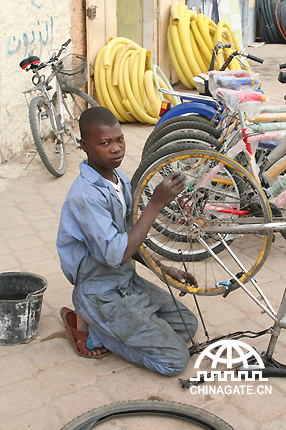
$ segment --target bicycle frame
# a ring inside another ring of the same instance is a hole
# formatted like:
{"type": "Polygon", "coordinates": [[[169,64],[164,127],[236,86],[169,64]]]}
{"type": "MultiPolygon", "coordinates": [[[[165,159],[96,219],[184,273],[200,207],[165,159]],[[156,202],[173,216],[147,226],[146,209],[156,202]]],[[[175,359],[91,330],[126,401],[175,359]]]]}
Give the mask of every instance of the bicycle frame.
{"type": "Polygon", "coordinates": [[[164,122],[171,118],[177,117],[177,116],[190,114],[199,115],[206,117],[210,119],[212,124],[216,127],[220,123],[223,118],[223,112],[225,111],[225,107],[219,102],[213,98],[208,96],[203,96],[184,93],[169,90],[160,88],[159,91],[165,94],[167,94],[180,97],[182,103],[177,105],[173,107],[163,115],[157,123],[155,128],[164,122]]]}
{"type": "MultiPolygon", "coordinates": [[[[243,282],[245,279],[244,275],[247,274],[247,269],[239,257],[235,254],[225,238],[228,234],[241,234],[251,232],[256,233],[278,230],[286,230],[286,222],[277,223],[271,222],[265,224],[257,217],[250,217],[245,214],[237,213],[236,209],[230,213],[238,216],[234,218],[232,226],[220,224],[218,227],[215,219],[208,218],[208,222],[200,224],[191,220],[193,218],[185,218],[184,209],[184,205],[188,204],[190,209],[192,205],[196,206],[196,194],[199,189],[211,189],[210,183],[215,179],[223,165],[220,161],[214,168],[211,164],[212,160],[210,156],[210,162],[206,162],[206,168],[201,168],[199,172],[195,177],[191,175],[187,177],[186,190],[188,190],[187,197],[187,202],[183,200],[178,202],[181,210],[177,211],[178,217],[183,217],[189,228],[188,235],[195,238],[200,244],[230,278],[234,282],[220,282],[214,286],[217,288],[223,285],[226,289],[225,295],[232,291],[232,288],[241,287],[251,300],[277,324],[282,328],[286,328],[286,321],[280,322],[280,313],[276,312],[268,299],[259,286],[255,278],[250,278],[249,281],[255,290],[254,294],[243,282]],[[208,244],[205,239],[209,235],[215,234],[226,250],[229,258],[235,262],[235,266],[241,272],[238,274],[228,267],[229,263],[225,264],[221,257],[208,244]],[[259,293],[259,299],[254,295],[259,293]],[[188,219],[190,219],[190,224],[188,223],[188,219]],[[232,286],[236,283],[236,287],[232,286]]],[[[157,172],[158,166],[151,165],[145,172],[144,177],[150,184],[151,171],[157,172]]],[[[228,203],[221,202],[222,212],[226,212],[224,206],[228,203]]],[[[200,163],[195,163],[194,166],[197,172],[200,163]]],[[[166,162],[166,158],[161,158],[162,165],[166,162]]],[[[174,221],[181,223],[179,218],[174,221]]],[[[182,164],[182,170],[184,173],[184,164],[182,164]]],[[[203,209],[207,209],[207,202],[203,209]]],[[[181,160],[183,162],[185,153],[181,160]]],[[[203,150],[197,152],[204,152],[203,150]]]]}
{"type": "MultiPolygon", "coordinates": [[[[263,143],[284,138],[286,138],[286,129],[280,129],[279,122],[271,124],[267,123],[259,125],[259,132],[254,129],[255,135],[250,135],[253,131],[250,132],[246,129],[253,126],[246,122],[244,111],[238,111],[237,114],[240,124],[239,129],[232,133],[232,129],[238,125],[236,124],[230,125],[229,129],[226,133],[230,135],[224,142],[221,152],[233,159],[243,150],[248,161],[251,172],[258,182],[260,183],[259,173],[260,169],[256,162],[255,157],[256,147],[263,147],[263,143]]],[[[166,112],[157,125],[169,118],[190,113],[207,116],[214,125],[219,123],[221,125],[228,114],[228,110],[223,104],[208,96],[192,95],[162,89],[159,91],[172,95],[177,95],[183,99],[193,100],[193,102],[183,103],[174,107],[170,111],[166,112]]],[[[280,158],[286,154],[286,145],[283,143],[278,144],[268,145],[273,149],[263,169],[268,171],[263,173],[263,178],[269,185],[273,185],[278,175],[282,173],[286,168],[286,157],[280,158]]],[[[273,116],[273,110],[267,114],[264,114],[265,118],[273,116]]],[[[286,110],[283,105],[282,110],[286,110]]],[[[275,189],[276,195],[278,188],[275,189]]]]}
{"type": "MultiPolygon", "coordinates": [[[[64,116],[64,107],[67,111],[73,120],[74,118],[72,114],[71,114],[70,110],[63,100],[63,96],[61,87],[57,78],[57,74],[55,70],[52,70],[52,72],[46,79],[43,74],[42,76],[37,69],[33,70],[34,74],[32,79],[34,83],[34,81],[39,80],[35,87],[32,88],[23,92],[25,95],[32,92],[36,91],[46,100],[47,104],[50,109],[52,113],[51,122],[53,129],[58,141],[64,144],[62,137],[64,130],[68,130],[69,134],[73,137],[76,147],[78,146],[76,139],[70,127],[66,124],[64,116]],[[56,83],[56,91],[57,95],[56,106],[49,91],[51,89],[50,84],[54,79],[56,83]],[[60,125],[60,131],[59,128],[57,125],[60,125]]],[[[47,67],[52,67],[54,66],[47,65],[43,70],[47,69],[47,67]]],[[[29,104],[27,100],[27,104],[29,104]]]]}
{"type": "MultiPolygon", "coordinates": [[[[165,112],[156,125],[155,128],[162,123],[169,119],[180,115],[195,114],[204,116],[210,119],[212,123],[216,126],[220,123],[222,118],[221,114],[224,110],[224,106],[212,98],[209,89],[205,94],[200,96],[166,90],[158,87],[158,90],[163,93],[175,96],[180,97],[182,105],[176,105],[166,112],[165,112]],[[199,103],[203,103],[203,107],[199,104],[193,103],[194,100],[199,103]],[[185,103],[185,100],[190,100],[192,104],[185,103]]],[[[239,51],[235,51],[231,53],[230,52],[227,60],[223,64],[220,70],[224,72],[234,58],[242,64],[246,71],[252,71],[251,67],[243,59],[249,58],[257,62],[263,63],[263,59],[239,51]]],[[[231,43],[225,43],[220,39],[214,47],[209,69],[207,70],[211,71],[215,69],[215,62],[219,62],[218,59],[220,55],[223,58],[225,48],[231,48],[231,43]]]]}
{"type": "MultiPolygon", "coordinates": [[[[259,132],[255,130],[255,134],[252,134],[252,128],[250,124],[250,131],[247,130],[248,125],[245,120],[245,113],[242,111],[238,111],[240,126],[233,136],[230,136],[224,143],[225,155],[233,159],[243,150],[247,157],[251,173],[260,184],[261,182],[259,175],[260,171],[255,159],[255,153],[257,148],[264,142],[276,140],[286,139],[286,130],[268,131],[264,132],[262,126],[259,132]]],[[[268,157],[263,168],[262,178],[271,186],[276,182],[279,175],[286,170],[286,144],[282,141],[281,143],[274,146],[268,157]]],[[[275,187],[276,196],[279,192],[279,187],[275,187]]],[[[283,189],[282,184],[281,183],[280,191],[283,189]]],[[[265,129],[268,130],[267,123],[265,129]]],[[[275,123],[273,127],[275,129],[275,123]]]]}
{"type": "MultiPolygon", "coordinates": [[[[202,237],[205,234],[218,234],[220,240],[229,254],[236,262],[241,269],[243,273],[247,272],[244,266],[221,235],[229,233],[229,227],[221,226],[212,226],[211,221],[209,225],[201,227],[199,225],[195,226],[203,235],[197,234],[197,239],[203,247],[215,260],[232,279],[235,279],[235,281],[252,300],[276,323],[278,322],[278,315],[274,310],[274,309],[254,278],[251,278],[250,281],[263,300],[264,304],[254,296],[240,279],[225,265],[221,259],[208,245],[202,237]]],[[[243,217],[236,219],[236,225],[232,226],[231,231],[237,233],[246,233],[249,231],[260,232],[278,230],[286,230],[286,222],[276,223],[258,224],[245,225],[243,217]]],[[[191,199],[197,190],[202,187],[205,188],[215,177],[223,165],[219,164],[206,176],[204,176],[204,171],[201,172],[201,180],[190,193],[189,199],[191,199]]],[[[283,307],[285,316],[286,309],[286,292],[285,294],[283,307]]],[[[283,323],[279,324],[279,327],[286,328],[286,319],[283,323]]],[[[188,189],[193,185],[190,181],[185,185],[188,189]]],[[[246,221],[250,222],[250,219],[246,217],[246,221]]],[[[236,214],[237,210],[230,213],[236,214]]],[[[224,207],[221,211],[224,212],[224,207]]]]}

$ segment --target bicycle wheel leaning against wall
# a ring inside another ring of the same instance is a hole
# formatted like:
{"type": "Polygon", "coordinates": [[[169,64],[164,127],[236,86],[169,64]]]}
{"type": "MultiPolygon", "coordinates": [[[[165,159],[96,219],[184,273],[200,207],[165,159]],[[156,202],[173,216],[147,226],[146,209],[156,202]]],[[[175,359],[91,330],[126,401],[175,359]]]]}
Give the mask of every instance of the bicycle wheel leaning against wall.
{"type": "MultiPolygon", "coordinates": [[[[38,152],[45,166],[50,173],[57,177],[61,176],[65,173],[66,165],[66,157],[65,146],[69,140],[73,140],[76,146],[79,147],[79,139],[74,130],[78,123],[79,118],[85,107],[95,107],[99,105],[92,98],[82,91],[78,89],[69,87],[68,91],[62,91],[62,98],[64,107],[68,115],[68,119],[65,120],[64,127],[60,124],[60,115],[54,116],[48,102],[42,97],[37,97],[32,100],[29,107],[29,117],[30,125],[34,141],[38,152]]],[[[53,96],[53,107],[55,112],[58,112],[57,101],[59,100],[56,91],[53,96]]]]}
{"type": "Polygon", "coordinates": [[[65,173],[66,165],[66,155],[65,146],[70,140],[74,142],[76,148],[80,147],[78,137],[78,123],[80,115],[87,107],[95,107],[99,105],[88,95],[79,89],[87,83],[87,61],[85,57],[77,54],[68,54],[62,57],[61,53],[68,51],[68,46],[71,41],[69,38],[61,47],[57,54],[53,54],[51,58],[45,62],[41,62],[39,57],[31,56],[21,61],[20,67],[24,70],[33,72],[32,81],[34,87],[24,92],[25,96],[29,94],[33,97],[29,105],[29,120],[32,133],[37,150],[45,166],[50,173],[57,177],[61,176],[65,173]],[[47,76],[41,72],[46,69],[51,68],[52,69],[47,76]]]}

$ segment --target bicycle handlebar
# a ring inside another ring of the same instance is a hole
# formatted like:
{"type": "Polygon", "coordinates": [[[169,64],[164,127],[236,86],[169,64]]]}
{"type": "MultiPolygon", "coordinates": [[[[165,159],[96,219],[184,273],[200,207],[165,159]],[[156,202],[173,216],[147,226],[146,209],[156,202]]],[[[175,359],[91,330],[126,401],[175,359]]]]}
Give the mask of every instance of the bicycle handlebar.
{"type": "Polygon", "coordinates": [[[71,41],[71,39],[69,39],[64,43],[63,43],[56,57],[58,58],[63,50],[66,48],[67,48],[67,47],[71,41]]]}
{"type": "Polygon", "coordinates": [[[63,43],[60,49],[57,54],[53,55],[48,61],[44,62],[40,62],[40,58],[35,56],[31,56],[25,59],[20,62],[20,67],[25,70],[28,71],[32,68],[35,72],[36,69],[38,71],[45,68],[51,64],[58,60],[61,54],[67,47],[70,43],[72,39],[68,39],[67,41],[63,43]]]}
{"type": "Polygon", "coordinates": [[[69,39],[64,43],[61,45],[67,47],[71,41],[71,39],[69,39]]]}
{"type": "Polygon", "coordinates": [[[254,56],[250,54],[243,54],[243,55],[252,60],[258,62],[262,64],[264,61],[265,60],[258,57],[254,56]]]}
{"type": "Polygon", "coordinates": [[[264,60],[258,57],[256,57],[250,54],[244,53],[240,51],[235,51],[231,53],[220,69],[220,71],[224,71],[229,65],[233,58],[240,55],[244,57],[248,58],[254,61],[258,62],[262,64],[264,60]]]}
{"type": "Polygon", "coordinates": [[[60,49],[56,55],[50,58],[47,63],[53,62],[59,58],[59,57],[63,51],[63,50],[67,48],[67,47],[71,41],[71,39],[68,39],[67,41],[63,43],[60,49]]]}
{"type": "Polygon", "coordinates": [[[215,59],[218,54],[219,49],[231,48],[231,43],[225,43],[220,40],[220,42],[219,40],[215,46],[214,46],[211,60],[209,68],[209,71],[214,70],[215,59]]]}

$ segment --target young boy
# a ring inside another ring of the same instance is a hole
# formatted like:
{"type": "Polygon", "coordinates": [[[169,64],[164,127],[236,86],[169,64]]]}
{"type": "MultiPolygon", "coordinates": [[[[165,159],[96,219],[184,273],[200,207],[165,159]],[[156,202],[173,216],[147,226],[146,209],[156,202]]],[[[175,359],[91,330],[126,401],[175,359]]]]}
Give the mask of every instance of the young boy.
{"type": "MultiPolygon", "coordinates": [[[[58,233],[57,246],[63,272],[69,281],[74,285],[73,296],[74,312],[66,308],[61,309],[61,315],[77,353],[88,358],[101,358],[111,351],[123,357],[128,361],[164,375],[175,375],[185,369],[189,360],[189,352],[186,342],[189,338],[184,325],[171,296],[162,289],[142,278],[137,274],[131,260],[133,258],[142,263],[138,250],[159,212],[175,198],[184,188],[184,174],[171,174],[156,187],[152,197],[138,221],[131,228],[131,193],[129,179],[118,170],[125,154],[125,141],[120,125],[115,116],[107,108],[95,107],[84,111],[80,119],[81,147],[87,155],[87,160],[80,164],[80,174],[73,184],[63,205],[58,233]]],[[[190,333],[193,337],[197,329],[197,319],[185,306],[177,301],[190,333]]],[[[191,275],[175,269],[163,266],[164,271],[173,278],[198,286],[195,278],[191,275]]]]}

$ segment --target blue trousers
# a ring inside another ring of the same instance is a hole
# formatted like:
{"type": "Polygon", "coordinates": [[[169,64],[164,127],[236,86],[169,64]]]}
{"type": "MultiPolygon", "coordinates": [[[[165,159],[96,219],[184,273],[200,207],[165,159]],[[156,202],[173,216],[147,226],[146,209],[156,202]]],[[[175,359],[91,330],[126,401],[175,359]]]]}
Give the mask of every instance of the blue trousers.
{"type": "MultiPolygon", "coordinates": [[[[73,296],[73,303],[75,307],[75,312],[85,321],[89,324],[89,334],[95,347],[104,347],[132,363],[167,376],[174,376],[185,369],[190,359],[189,352],[186,342],[189,337],[176,306],[171,296],[162,289],[135,274],[133,281],[124,292],[124,297],[118,289],[111,289],[103,294],[86,294],[83,287],[79,286],[74,289],[73,296]]],[[[197,330],[197,319],[191,311],[181,303],[177,301],[179,307],[192,338],[197,330]]]]}

